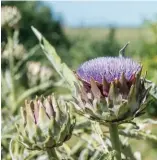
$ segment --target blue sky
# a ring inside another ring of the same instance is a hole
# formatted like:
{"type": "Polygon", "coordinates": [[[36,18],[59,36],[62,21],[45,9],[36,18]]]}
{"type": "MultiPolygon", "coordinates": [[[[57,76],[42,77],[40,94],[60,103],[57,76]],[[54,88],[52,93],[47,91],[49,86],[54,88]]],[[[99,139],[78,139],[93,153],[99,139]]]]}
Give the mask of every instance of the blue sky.
{"type": "Polygon", "coordinates": [[[61,15],[63,19],[64,25],[72,27],[77,27],[82,25],[87,26],[99,26],[103,25],[112,24],[120,26],[137,26],[141,24],[142,24],[143,20],[147,18],[148,19],[154,19],[157,15],[157,1],[147,2],[149,1],[95,1],[85,1],[87,2],[79,1],[76,2],[72,1],[48,1],[43,3],[50,6],[52,8],[56,15],[61,15]]]}

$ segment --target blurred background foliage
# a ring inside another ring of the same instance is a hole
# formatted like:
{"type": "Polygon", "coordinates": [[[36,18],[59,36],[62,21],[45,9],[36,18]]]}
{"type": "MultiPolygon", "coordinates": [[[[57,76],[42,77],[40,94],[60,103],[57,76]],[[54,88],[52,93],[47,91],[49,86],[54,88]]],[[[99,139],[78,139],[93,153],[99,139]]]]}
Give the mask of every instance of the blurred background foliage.
{"type": "MultiPolygon", "coordinates": [[[[39,2],[33,1],[31,3],[27,1],[19,2],[10,1],[8,2],[2,2],[2,6],[6,5],[9,6],[16,6],[19,10],[21,14],[22,18],[19,23],[19,30],[20,34],[19,39],[21,43],[25,45],[25,47],[30,48],[37,44],[37,42],[38,42],[36,38],[32,33],[30,26],[32,25],[35,27],[39,28],[39,30],[43,33],[45,37],[57,47],[61,46],[65,47],[69,47],[69,42],[63,31],[63,29],[61,26],[61,21],[59,20],[54,19],[54,15],[48,7],[42,5],[42,2],[38,1],[39,2]]],[[[2,40],[6,40],[5,33],[2,29],[2,40]]]]}
{"type": "MultiPolygon", "coordinates": [[[[9,152],[9,143],[10,139],[13,135],[9,134],[15,132],[15,127],[13,124],[18,118],[19,109],[24,102],[24,99],[34,97],[42,94],[47,95],[53,92],[64,98],[69,98],[66,87],[43,54],[38,44],[38,42],[30,27],[32,25],[39,30],[50,43],[54,46],[64,62],[65,62],[74,70],[84,61],[100,56],[117,56],[120,49],[129,41],[131,42],[130,46],[127,48],[126,55],[130,56],[139,61],[141,61],[144,67],[144,72],[147,71],[147,79],[151,80],[157,84],[157,22],[152,22],[148,20],[144,22],[142,28],[117,28],[113,26],[106,28],[65,28],[62,24],[62,18],[56,19],[53,13],[48,6],[44,6],[42,2],[35,1],[29,2],[25,1],[21,2],[9,1],[3,1],[1,6],[16,6],[21,14],[21,18],[16,28],[10,28],[10,38],[8,38],[8,33],[6,28],[2,26],[1,32],[2,36],[1,49],[2,47],[1,62],[1,67],[2,71],[1,75],[2,83],[2,97],[1,95],[2,103],[2,159],[4,160],[11,159],[9,152]]],[[[77,148],[72,150],[71,153],[74,157],[83,155],[90,151],[92,157],[94,151],[89,148],[81,151],[79,145],[84,146],[88,145],[84,141],[80,141],[77,148]]],[[[157,118],[157,103],[155,100],[151,102],[147,108],[147,113],[146,117],[157,118]]],[[[156,155],[154,150],[143,159],[145,160],[152,160],[156,155]]],[[[149,147],[145,145],[141,150],[143,154],[148,149],[155,147],[149,143],[149,147]]],[[[87,127],[85,133],[89,132],[87,127]]],[[[157,129],[153,131],[157,134],[157,129]]],[[[132,145],[136,146],[135,141],[132,145]]],[[[63,146],[67,149],[67,147],[63,146]]]]}

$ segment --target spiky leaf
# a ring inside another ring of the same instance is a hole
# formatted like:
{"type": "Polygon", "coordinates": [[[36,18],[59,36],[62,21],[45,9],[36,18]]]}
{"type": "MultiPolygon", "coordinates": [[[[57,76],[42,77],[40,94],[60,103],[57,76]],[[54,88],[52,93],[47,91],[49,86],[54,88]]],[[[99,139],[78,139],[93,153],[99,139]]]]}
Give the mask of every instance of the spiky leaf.
{"type": "Polygon", "coordinates": [[[33,31],[38,39],[40,43],[40,45],[44,53],[55,69],[63,79],[67,80],[65,81],[69,84],[69,88],[72,92],[76,92],[75,91],[74,83],[79,83],[75,76],[68,66],[64,63],[62,63],[60,58],[56,52],[55,48],[47,41],[37,29],[32,26],[33,27],[31,27],[33,31]]]}

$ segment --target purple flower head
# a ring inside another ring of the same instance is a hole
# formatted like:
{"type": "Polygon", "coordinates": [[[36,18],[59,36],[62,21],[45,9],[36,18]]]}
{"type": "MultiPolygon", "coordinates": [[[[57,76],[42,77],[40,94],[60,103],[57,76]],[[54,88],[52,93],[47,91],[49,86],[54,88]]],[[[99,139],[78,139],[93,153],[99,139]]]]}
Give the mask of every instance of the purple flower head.
{"type": "Polygon", "coordinates": [[[105,78],[108,83],[109,83],[115,80],[115,79],[119,79],[123,72],[127,81],[130,81],[133,75],[141,69],[141,65],[129,58],[121,57],[99,57],[101,58],[96,58],[88,61],[84,63],[80,66],[76,72],[78,77],[82,80],[88,83],[90,83],[90,79],[92,78],[99,83],[102,84],[103,79],[105,78]]]}
{"type": "Polygon", "coordinates": [[[93,120],[110,123],[118,122],[122,123],[124,121],[132,119],[140,115],[143,111],[143,107],[146,101],[146,99],[149,93],[150,88],[146,89],[145,86],[145,77],[141,77],[142,69],[142,65],[134,61],[130,58],[125,57],[125,48],[127,47],[128,43],[119,51],[119,57],[101,57],[90,60],[84,63],[76,70],[75,74],[80,82],[78,86],[75,82],[76,89],[75,100],[75,106],[80,112],[82,114],[93,120]]]}

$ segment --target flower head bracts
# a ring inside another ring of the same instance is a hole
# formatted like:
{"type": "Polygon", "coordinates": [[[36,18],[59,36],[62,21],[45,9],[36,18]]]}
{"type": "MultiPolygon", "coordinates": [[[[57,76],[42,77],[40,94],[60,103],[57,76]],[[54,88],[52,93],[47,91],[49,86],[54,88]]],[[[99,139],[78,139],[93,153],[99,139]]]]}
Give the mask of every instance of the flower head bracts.
{"type": "Polygon", "coordinates": [[[146,90],[144,84],[144,80],[141,79],[142,66],[136,62],[129,58],[119,57],[100,57],[102,58],[97,58],[86,62],[80,66],[76,72],[76,75],[80,81],[82,81],[83,85],[82,89],[78,90],[78,94],[75,99],[76,103],[73,103],[81,113],[90,118],[98,121],[109,122],[114,122],[121,123],[123,120],[132,119],[140,113],[143,110],[147,94],[150,89],[146,90]]]}
{"type": "Polygon", "coordinates": [[[72,120],[71,122],[71,119],[68,108],[66,103],[56,100],[54,96],[48,96],[47,98],[41,97],[29,102],[27,101],[25,102],[25,106],[22,110],[23,124],[18,125],[17,130],[18,128],[19,134],[19,141],[25,146],[29,149],[38,150],[44,150],[47,148],[51,148],[56,147],[62,145],[62,143],[70,138],[73,130],[74,125],[74,121],[72,120]]]}

